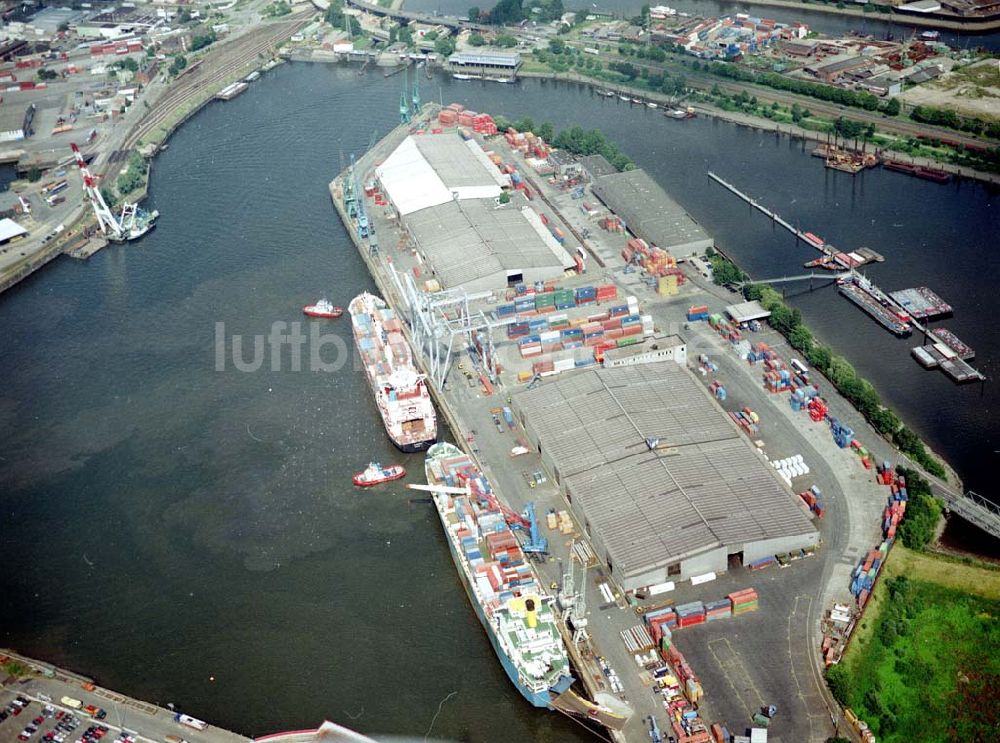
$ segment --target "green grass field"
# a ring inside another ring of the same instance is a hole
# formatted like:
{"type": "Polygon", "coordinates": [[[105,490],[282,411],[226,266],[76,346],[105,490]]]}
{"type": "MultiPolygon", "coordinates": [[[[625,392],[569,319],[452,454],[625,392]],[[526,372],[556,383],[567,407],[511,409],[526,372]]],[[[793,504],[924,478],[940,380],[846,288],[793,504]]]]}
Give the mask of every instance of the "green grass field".
{"type": "Polygon", "coordinates": [[[843,661],[829,670],[830,685],[838,699],[867,722],[881,743],[973,741],[993,740],[1000,726],[1000,624],[1000,572],[906,550],[896,545],[864,618],[843,661]]]}

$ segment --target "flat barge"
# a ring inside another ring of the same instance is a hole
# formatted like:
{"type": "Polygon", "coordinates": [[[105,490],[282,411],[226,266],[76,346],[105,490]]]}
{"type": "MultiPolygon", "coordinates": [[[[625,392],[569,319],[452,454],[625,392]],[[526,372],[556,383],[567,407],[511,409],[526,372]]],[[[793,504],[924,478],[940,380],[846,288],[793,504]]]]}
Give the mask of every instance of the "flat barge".
{"type": "Polygon", "coordinates": [[[975,355],[974,349],[963,342],[953,333],[945,328],[935,328],[930,330],[930,333],[937,337],[939,341],[943,343],[954,351],[961,360],[968,361],[974,359],[975,355]]]}
{"type": "Polygon", "coordinates": [[[818,258],[807,261],[802,265],[807,268],[819,268],[832,271],[844,271],[874,262],[884,262],[884,256],[869,248],[861,247],[851,252],[837,252],[830,254],[825,254],[818,258]]]}
{"type": "Polygon", "coordinates": [[[952,314],[953,310],[952,306],[947,303],[927,287],[916,287],[889,292],[889,297],[905,312],[911,317],[918,320],[925,320],[952,314]]]}
{"type": "Polygon", "coordinates": [[[911,334],[912,329],[905,314],[901,313],[891,299],[877,287],[865,278],[857,275],[852,275],[837,282],[840,293],[867,313],[881,325],[894,334],[900,337],[905,337],[911,334]]]}
{"type": "Polygon", "coordinates": [[[912,348],[910,353],[920,365],[927,369],[939,369],[958,384],[984,380],[984,375],[966,362],[951,348],[942,341],[912,348]]]}
{"type": "Polygon", "coordinates": [[[241,81],[230,84],[225,87],[216,94],[215,98],[219,100],[227,101],[231,100],[244,92],[249,87],[248,83],[241,81]]]}
{"type": "Polygon", "coordinates": [[[882,162],[886,169],[910,175],[927,180],[942,184],[951,181],[951,174],[945,171],[934,168],[923,166],[892,160],[886,160],[882,162]]]}

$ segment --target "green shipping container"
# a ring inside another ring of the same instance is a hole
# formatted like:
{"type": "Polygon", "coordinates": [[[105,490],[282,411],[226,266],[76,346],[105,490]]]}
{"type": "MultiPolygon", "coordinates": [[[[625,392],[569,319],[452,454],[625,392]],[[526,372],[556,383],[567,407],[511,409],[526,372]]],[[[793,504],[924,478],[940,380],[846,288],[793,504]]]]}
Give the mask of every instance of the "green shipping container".
{"type": "Polygon", "coordinates": [[[555,297],[553,293],[536,294],[535,301],[535,305],[536,309],[542,307],[553,306],[555,303],[555,297]]]}
{"type": "Polygon", "coordinates": [[[636,344],[641,339],[636,336],[631,336],[629,337],[621,338],[617,339],[616,344],[617,347],[622,347],[636,344]]]}

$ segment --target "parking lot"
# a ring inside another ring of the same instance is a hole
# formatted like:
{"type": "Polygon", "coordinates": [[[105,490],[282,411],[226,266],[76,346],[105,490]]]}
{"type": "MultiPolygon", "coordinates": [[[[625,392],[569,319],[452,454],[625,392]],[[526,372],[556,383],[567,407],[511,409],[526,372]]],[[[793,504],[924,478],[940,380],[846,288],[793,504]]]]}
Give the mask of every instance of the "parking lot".
{"type": "Polygon", "coordinates": [[[46,701],[43,695],[38,702],[9,690],[0,697],[0,743],[28,742],[43,743],[137,743],[136,737],[121,732],[115,733],[100,721],[106,717],[106,711],[93,705],[85,705],[73,699],[81,708],[76,711],[66,711],[61,704],[57,706],[46,701]]]}

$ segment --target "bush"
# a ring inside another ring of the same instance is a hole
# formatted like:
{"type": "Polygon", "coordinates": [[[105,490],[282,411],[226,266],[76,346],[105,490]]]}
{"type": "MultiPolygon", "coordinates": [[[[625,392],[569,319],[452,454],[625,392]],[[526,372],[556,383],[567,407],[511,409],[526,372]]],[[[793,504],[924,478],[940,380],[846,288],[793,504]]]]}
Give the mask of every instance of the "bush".
{"type": "Polygon", "coordinates": [[[443,57],[449,56],[455,52],[456,48],[456,43],[452,38],[448,37],[437,38],[434,44],[434,49],[437,54],[443,57]]]}
{"type": "Polygon", "coordinates": [[[826,680],[831,692],[837,701],[842,705],[847,706],[849,697],[850,681],[846,669],[842,666],[838,664],[827,667],[825,674],[826,680]]]}
{"type": "Polygon", "coordinates": [[[177,55],[171,64],[168,69],[168,73],[173,76],[177,76],[184,70],[187,65],[187,59],[182,55],[177,55]]]}
{"type": "Polygon", "coordinates": [[[116,185],[118,192],[124,196],[134,191],[142,186],[147,169],[146,162],[137,151],[133,151],[130,156],[128,169],[125,174],[121,175],[117,180],[116,185]]]}
{"type": "Polygon", "coordinates": [[[942,510],[941,504],[932,494],[931,487],[918,471],[898,466],[896,471],[906,479],[908,498],[906,514],[897,531],[897,535],[907,548],[920,551],[934,538],[942,510]]]}
{"type": "Polygon", "coordinates": [[[716,253],[709,258],[713,269],[713,282],[717,285],[737,284],[743,282],[746,278],[744,273],[733,263],[727,259],[716,253]]]}
{"type": "Polygon", "coordinates": [[[197,51],[210,45],[216,41],[218,36],[213,32],[202,35],[194,36],[191,42],[190,49],[192,52],[197,51]]]}

